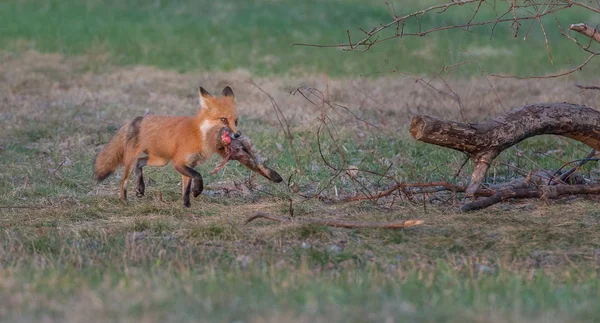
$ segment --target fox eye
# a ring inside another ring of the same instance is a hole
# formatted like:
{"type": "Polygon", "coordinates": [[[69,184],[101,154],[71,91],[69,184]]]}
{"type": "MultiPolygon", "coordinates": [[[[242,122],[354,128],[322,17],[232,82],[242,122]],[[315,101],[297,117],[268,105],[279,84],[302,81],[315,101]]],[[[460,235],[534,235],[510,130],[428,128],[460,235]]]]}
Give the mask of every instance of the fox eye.
{"type": "Polygon", "coordinates": [[[220,119],[224,124],[228,124],[228,122],[227,118],[222,118],[220,119]]]}
{"type": "Polygon", "coordinates": [[[238,125],[238,121],[236,118],[235,123],[236,128],[238,125]]]}

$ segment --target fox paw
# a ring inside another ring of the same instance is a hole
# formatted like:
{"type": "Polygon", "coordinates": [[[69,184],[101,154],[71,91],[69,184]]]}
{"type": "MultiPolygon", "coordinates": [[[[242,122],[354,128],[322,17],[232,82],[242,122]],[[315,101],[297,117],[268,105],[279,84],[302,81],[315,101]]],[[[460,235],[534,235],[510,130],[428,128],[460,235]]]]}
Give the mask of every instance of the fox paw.
{"type": "Polygon", "coordinates": [[[193,179],[192,182],[192,188],[191,188],[193,196],[196,197],[200,195],[202,193],[203,189],[203,182],[204,181],[200,180],[193,179]]]}

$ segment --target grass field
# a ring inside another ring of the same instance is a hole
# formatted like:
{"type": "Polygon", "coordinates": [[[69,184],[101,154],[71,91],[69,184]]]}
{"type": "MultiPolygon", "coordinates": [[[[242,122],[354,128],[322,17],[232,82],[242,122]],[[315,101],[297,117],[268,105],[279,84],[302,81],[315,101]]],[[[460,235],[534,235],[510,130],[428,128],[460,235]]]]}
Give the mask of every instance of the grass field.
{"type": "MultiPolygon", "coordinates": [[[[100,70],[105,63],[153,65],[180,71],[229,71],[240,69],[259,75],[305,75],[326,72],[333,76],[355,76],[395,70],[419,74],[436,71],[446,65],[452,65],[468,60],[473,62],[454,71],[461,76],[480,72],[479,64],[488,72],[524,75],[539,74],[571,68],[587,54],[561,36],[552,16],[543,18],[554,62],[550,64],[540,24],[524,23],[517,38],[508,25],[497,25],[492,34],[492,26],[435,33],[422,38],[407,38],[378,45],[368,52],[344,52],[340,50],[293,46],[292,43],[334,44],[347,42],[346,29],[356,41],[362,35],[357,26],[367,30],[391,20],[384,1],[349,0],[307,1],[280,0],[266,1],[192,1],[42,0],[7,0],[0,3],[0,19],[3,23],[3,30],[0,34],[0,46],[18,51],[26,49],[75,55],[87,54],[96,58],[85,67],[100,70]]],[[[430,14],[421,19],[421,27],[425,29],[445,24],[460,24],[468,20],[476,6],[451,9],[445,15],[430,14]]],[[[579,22],[598,23],[598,18],[576,7],[557,15],[563,26],[579,22]]],[[[439,2],[431,0],[392,2],[398,14],[405,14],[439,2]]],[[[497,7],[484,3],[474,22],[490,20],[504,9],[505,1],[499,1],[497,7]]],[[[405,27],[406,32],[417,31],[419,24],[413,22],[405,27]]]]}
{"type": "MultiPolygon", "coordinates": [[[[340,150],[346,163],[409,182],[445,180],[465,184],[472,165],[453,178],[463,159],[459,153],[414,141],[407,132],[412,115],[425,114],[452,120],[479,121],[526,103],[564,101],[598,107],[600,92],[574,89],[573,82],[599,83],[593,73],[554,80],[519,80],[484,78],[466,69],[463,76],[447,78],[463,105],[409,76],[386,74],[365,78],[357,75],[398,65],[420,75],[449,62],[448,43],[441,37],[427,39],[432,57],[393,61],[389,58],[408,55],[421,39],[387,45],[367,54],[287,46],[292,42],[343,42],[345,28],[359,24],[373,24],[388,16],[383,6],[366,1],[294,2],[290,1],[154,2],[132,1],[7,1],[0,2],[0,19],[6,27],[0,34],[0,317],[0,322],[80,322],[84,321],[173,322],[591,322],[599,320],[600,217],[597,200],[571,197],[557,201],[517,200],[469,214],[456,213],[461,197],[443,193],[410,200],[396,196],[370,202],[341,203],[337,199],[386,188],[394,182],[365,172],[358,174],[358,189],[344,172],[339,177],[322,159],[341,166],[340,150]],[[146,198],[130,197],[128,207],[118,204],[119,172],[99,185],[92,180],[92,161],[102,146],[125,121],[143,113],[189,115],[196,111],[198,84],[214,92],[230,84],[236,93],[241,130],[251,138],[268,164],[285,178],[285,183],[274,184],[233,162],[212,176],[208,172],[220,162],[216,158],[197,168],[205,179],[205,192],[186,210],[181,205],[180,177],[170,167],[144,169],[147,182],[146,198]],[[289,216],[290,202],[296,219],[341,219],[363,221],[423,220],[425,224],[403,230],[343,229],[260,220],[244,225],[245,217],[260,211],[289,216]],[[336,107],[326,109],[334,139],[325,133],[317,142],[318,118],[323,111],[318,98],[308,95],[316,106],[294,89],[311,87],[325,92],[336,107]],[[290,147],[269,99],[260,89],[270,94],[278,104],[294,138],[290,147]],[[297,185],[302,195],[319,194],[326,199],[305,199],[288,188],[288,182],[297,185]]],[[[544,136],[528,139],[500,156],[490,171],[490,182],[517,177],[530,170],[553,169],[588,154],[590,148],[566,139],[544,136]]],[[[556,47],[554,68],[545,64],[546,54],[535,36],[524,48],[498,33],[500,45],[515,51],[517,59],[484,61],[485,70],[539,74],[558,68],[561,57],[574,59],[566,45],[556,47]]],[[[486,32],[453,35],[453,42],[479,48],[491,46],[486,32]]],[[[591,180],[599,178],[597,166],[589,164],[580,173],[591,180]]],[[[444,82],[434,79],[430,85],[446,90],[444,82]]],[[[416,9],[418,1],[405,2],[416,9]]]]}

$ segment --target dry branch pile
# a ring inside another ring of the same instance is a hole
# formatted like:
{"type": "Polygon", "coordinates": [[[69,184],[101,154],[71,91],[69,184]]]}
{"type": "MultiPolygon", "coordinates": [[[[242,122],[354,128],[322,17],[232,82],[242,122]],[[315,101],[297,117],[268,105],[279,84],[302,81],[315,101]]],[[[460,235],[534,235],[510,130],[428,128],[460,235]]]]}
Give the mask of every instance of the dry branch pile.
{"type": "Polygon", "coordinates": [[[413,138],[420,141],[456,150],[464,153],[475,163],[469,186],[462,186],[446,182],[433,182],[413,183],[397,182],[385,191],[363,194],[343,199],[346,202],[366,200],[374,201],[391,195],[397,192],[410,199],[412,195],[449,191],[455,193],[463,193],[474,201],[462,205],[459,211],[471,211],[481,209],[509,199],[528,198],[556,199],[566,195],[600,194],[600,185],[589,185],[576,171],[588,162],[600,160],[594,157],[600,148],[600,111],[584,106],[565,103],[547,103],[530,105],[515,109],[486,122],[473,124],[445,121],[422,115],[413,117],[410,132],[413,138]],[[526,139],[535,136],[547,134],[558,135],[579,141],[593,148],[586,158],[569,162],[554,172],[541,171],[534,173],[530,172],[527,177],[496,185],[482,187],[482,183],[492,162],[500,153],[526,139]],[[576,164],[566,172],[563,168],[571,164],[576,164]]]}
{"type": "MultiPolygon", "coordinates": [[[[600,150],[600,112],[588,107],[564,103],[550,103],[546,104],[535,104],[515,109],[484,123],[471,124],[443,121],[426,116],[414,116],[410,131],[413,139],[457,150],[466,154],[475,164],[469,185],[465,189],[466,196],[474,198],[480,192],[480,187],[492,162],[501,152],[525,139],[539,135],[550,134],[564,136],[581,142],[594,149],[585,161],[590,161],[596,150],[600,150]]],[[[494,194],[484,199],[463,205],[461,211],[470,211],[486,207],[510,198],[556,198],[568,194],[600,194],[600,186],[578,185],[569,185],[566,181],[574,172],[575,168],[565,173],[551,175],[546,185],[535,187],[527,181],[516,187],[512,185],[501,186],[495,190],[494,194]]]]}
{"type": "Polygon", "coordinates": [[[468,124],[438,120],[427,116],[414,116],[410,131],[413,138],[417,140],[457,150],[465,153],[476,165],[466,192],[471,197],[480,186],[491,163],[501,152],[527,138],[539,135],[548,134],[564,136],[581,142],[596,150],[600,150],[600,112],[588,107],[564,103],[551,103],[549,104],[535,104],[516,109],[487,122],[478,124],[468,124]]]}
{"type": "MultiPolygon", "coordinates": [[[[462,212],[483,208],[510,198],[556,198],[568,194],[599,194],[600,187],[582,184],[575,180],[575,172],[588,161],[599,160],[592,158],[600,148],[600,112],[584,106],[566,103],[533,104],[516,109],[487,122],[479,124],[470,124],[437,120],[429,116],[421,115],[413,118],[410,132],[414,139],[464,152],[475,165],[469,185],[464,187],[445,182],[431,183],[404,183],[384,174],[369,173],[397,182],[385,191],[372,193],[362,184],[351,177],[360,193],[343,201],[377,200],[397,192],[410,199],[410,195],[442,191],[463,192],[475,201],[461,207],[462,212]],[[525,139],[544,134],[564,136],[581,142],[593,148],[588,157],[566,172],[561,169],[550,175],[545,184],[531,183],[531,175],[524,179],[494,188],[480,188],[492,161],[502,152],[525,139]]],[[[526,39],[533,24],[539,24],[544,37],[550,63],[552,58],[548,36],[542,18],[546,16],[552,17],[562,36],[590,55],[581,64],[559,73],[551,75],[525,77],[493,75],[499,77],[534,79],[555,78],[579,71],[600,53],[591,44],[600,43],[600,33],[598,29],[584,23],[573,24],[564,29],[556,13],[576,7],[600,15],[600,3],[568,0],[553,0],[542,2],[519,0],[506,2],[479,0],[464,0],[435,5],[421,10],[398,15],[393,5],[386,3],[391,20],[371,28],[358,28],[364,35],[358,40],[352,40],[349,29],[347,33],[347,43],[326,45],[308,44],[294,44],[305,46],[334,47],[352,51],[357,50],[367,51],[380,42],[411,36],[422,37],[428,34],[453,29],[469,30],[478,26],[493,25],[492,32],[501,24],[509,24],[514,31],[514,38],[524,31],[526,39]],[[434,25],[426,24],[431,15],[449,15],[452,10],[462,7],[472,12],[467,20],[456,22],[452,19],[441,19],[442,23],[434,25]],[[480,8],[488,5],[493,6],[496,16],[491,19],[480,17],[480,8]],[[583,41],[570,34],[571,30],[584,36],[583,41]],[[529,28],[519,29],[527,21],[529,28]]],[[[343,151],[337,148],[337,153],[343,162],[341,166],[334,165],[324,157],[319,142],[319,151],[324,162],[335,174],[331,181],[340,174],[359,171],[346,163],[343,151]]],[[[308,92],[318,98],[314,101],[301,91],[297,91],[315,106],[322,106],[323,111],[332,106],[328,97],[319,91],[308,92]]],[[[334,142],[339,142],[328,124],[327,116],[323,113],[320,119],[322,123],[317,134],[317,140],[323,134],[329,135],[334,142]]],[[[463,115],[463,105],[459,95],[453,91],[445,80],[439,77],[449,90],[445,93],[426,83],[439,92],[446,94],[456,100],[463,115]]],[[[578,88],[598,90],[598,86],[582,86],[578,88]]],[[[377,127],[355,116],[360,121],[371,127],[377,127]]],[[[451,69],[456,66],[445,66],[442,70],[451,69]]],[[[320,192],[313,197],[320,196],[320,192]]]]}

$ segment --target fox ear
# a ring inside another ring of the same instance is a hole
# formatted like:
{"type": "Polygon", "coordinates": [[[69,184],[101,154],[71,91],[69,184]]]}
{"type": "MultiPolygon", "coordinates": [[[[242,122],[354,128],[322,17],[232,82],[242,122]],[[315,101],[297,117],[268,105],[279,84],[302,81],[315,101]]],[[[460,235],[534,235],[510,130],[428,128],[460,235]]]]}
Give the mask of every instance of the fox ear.
{"type": "Polygon", "coordinates": [[[228,86],[226,86],[222,91],[222,96],[229,97],[232,99],[235,97],[232,88],[228,86]]]}
{"type": "Polygon", "coordinates": [[[198,91],[199,93],[199,102],[201,107],[208,107],[206,103],[206,99],[209,98],[213,97],[207,90],[200,86],[198,91]]]}

